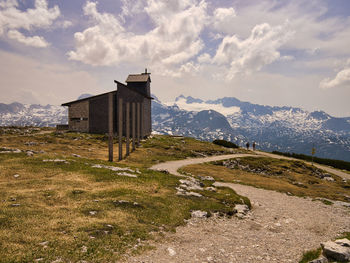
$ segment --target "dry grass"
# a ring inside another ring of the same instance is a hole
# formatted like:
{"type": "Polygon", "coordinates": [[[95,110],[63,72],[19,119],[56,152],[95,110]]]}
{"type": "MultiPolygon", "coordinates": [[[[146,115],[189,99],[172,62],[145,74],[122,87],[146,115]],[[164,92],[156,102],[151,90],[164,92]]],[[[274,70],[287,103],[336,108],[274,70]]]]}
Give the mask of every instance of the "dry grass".
{"type": "Polygon", "coordinates": [[[340,177],[333,175],[335,182],[329,182],[318,178],[314,171],[315,168],[300,161],[292,161],[280,159],[265,158],[254,158],[249,157],[239,159],[242,165],[248,165],[251,169],[264,167],[266,174],[264,175],[259,173],[249,172],[238,168],[230,169],[222,166],[222,162],[194,165],[184,167],[182,171],[195,175],[212,176],[218,180],[228,182],[240,183],[256,187],[288,193],[299,196],[305,196],[325,198],[335,200],[346,201],[345,195],[350,196],[350,182],[344,183],[340,177]]]}
{"type": "MultiPolygon", "coordinates": [[[[138,253],[148,247],[143,241],[158,236],[161,231],[169,231],[184,223],[184,219],[189,218],[191,210],[217,211],[227,213],[232,211],[235,203],[241,203],[241,197],[231,190],[226,188],[219,189],[217,193],[203,193],[207,198],[187,197],[177,196],[175,188],[179,184],[178,177],[149,170],[145,168],[158,161],[158,157],[161,161],[183,158],[201,153],[211,154],[227,151],[220,147],[190,139],[184,139],[185,143],[177,138],[158,136],[143,143],[143,147],[138,149],[126,160],[118,164],[119,167],[139,168],[140,173],[137,178],[121,176],[111,170],[90,167],[95,164],[116,165],[107,162],[107,142],[105,136],[72,133],[58,134],[52,133],[15,136],[13,132],[0,136],[0,147],[8,147],[36,151],[33,156],[28,156],[24,153],[0,153],[0,250],[1,262],[33,262],[38,259],[42,262],[51,262],[61,258],[63,262],[85,260],[89,262],[114,262],[126,253],[138,253]],[[63,159],[68,162],[44,162],[45,159],[63,159]],[[72,157],[73,153],[81,155],[82,158],[72,157]],[[16,173],[20,177],[13,177],[16,173]],[[122,200],[129,202],[118,202],[122,200]]],[[[248,203],[248,199],[242,198],[248,203]]]]}

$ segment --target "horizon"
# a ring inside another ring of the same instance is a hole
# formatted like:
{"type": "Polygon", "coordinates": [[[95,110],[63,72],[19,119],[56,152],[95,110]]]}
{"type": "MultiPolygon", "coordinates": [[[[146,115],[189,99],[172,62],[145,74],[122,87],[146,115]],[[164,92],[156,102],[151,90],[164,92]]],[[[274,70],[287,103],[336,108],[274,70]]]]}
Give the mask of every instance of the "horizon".
{"type": "MultiPolygon", "coordinates": [[[[183,94],[181,94],[176,97],[171,101],[167,101],[165,102],[160,100],[158,96],[154,94],[151,95],[159,100],[162,104],[166,106],[177,106],[182,110],[198,112],[205,110],[212,110],[218,112],[222,114],[226,117],[235,113],[239,111],[236,109],[232,112],[227,110],[234,108],[238,108],[240,107],[234,106],[228,107],[222,106],[223,109],[209,108],[212,104],[206,103],[210,100],[205,100],[201,98],[191,96],[187,96],[183,94]],[[187,99],[189,97],[200,100],[203,102],[188,103],[186,104],[202,104],[198,110],[178,104],[177,101],[178,98],[183,98],[187,99]]],[[[319,110],[309,111],[301,107],[296,107],[285,105],[281,106],[275,105],[268,105],[264,104],[252,103],[248,101],[244,101],[239,99],[235,97],[224,97],[220,98],[211,99],[210,101],[214,101],[226,98],[233,98],[238,100],[243,103],[249,103],[253,105],[268,107],[273,107],[284,108],[282,107],[297,109],[310,113],[317,112],[323,112],[334,118],[350,118],[350,116],[336,116],[332,115],[325,111],[319,110]]],[[[55,104],[50,104],[32,103],[34,104],[27,103],[23,103],[16,101],[10,103],[6,103],[0,102],[0,104],[6,104],[8,105],[14,103],[19,103],[24,105],[55,106],[66,107],[61,105],[55,104]]],[[[78,98],[70,100],[73,101],[77,100],[82,95],[86,95],[95,96],[99,94],[81,94],[78,98]]],[[[221,105],[223,104],[218,104],[221,105]]]]}
{"type": "Polygon", "coordinates": [[[323,111],[334,117],[350,117],[349,99],[350,94],[350,2],[345,0],[321,0],[316,2],[304,0],[276,2],[272,0],[250,1],[177,0],[170,2],[162,0],[133,1],[117,0],[92,1],[80,0],[64,3],[58,0],[49,1],[43,0],[2,0],[0,7],[0,101],[7,104],[16,101],[24,104],[59,105],[84,93],[99,94],[115,89],[114,79],[124,82],[128,74],[143,72],[146,67],[152,74],[152,91],[163,103],[183,94],[205,100],[214,100],[225,97],[232,97],[257,105],[300,108],[310,112],[323,111]]]}

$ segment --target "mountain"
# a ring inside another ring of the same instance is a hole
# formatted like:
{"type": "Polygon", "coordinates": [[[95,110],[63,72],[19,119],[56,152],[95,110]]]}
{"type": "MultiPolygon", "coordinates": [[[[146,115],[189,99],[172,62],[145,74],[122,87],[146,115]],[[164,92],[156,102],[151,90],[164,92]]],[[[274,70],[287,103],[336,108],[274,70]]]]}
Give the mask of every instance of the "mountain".
{"type": "MultiPolygon", "coordinates": [[[[225,98],[205,101],[197,98],[181,96],[177,97],[173,103],[163,103],[153,95],[154,99],[152,103],[152,118],[153,132],[161,134],[168,134],[188,136],[210,141],[219,138],[234,142],[239,145],[244,146],[247,141],[256,142],[259,149],[270,151],[274,150],[307,154],[310,155],[312,147],[316,147],[316,156],[350,161],[350,118],[336,118],[322,111],[309,112],[299,108],[289,107],[276,107],[260,105],[241,101],[236,98],[225,98]]],[[[49,126],[67,123],[68,121],[66,108],[59,106],[48,105],[44,106],[35,104],[31,105],[17,103],[7,104],[0,103],[0,126],[18,125],[49,126]]],[[[84,98],[92,95],[84,94],[78,98],[84,98]]]]}
{"type": "Polygon", "coordinates": [[[167,133],[175,131],[179,134],[188,135],[207,140],[220,138],[232,141],[242,146],[248,141],[256,141],[259,148],[268,151],[276,150],[281,151],[301,153],[310,155],[312,147],[316,147],[316,155],[320,157],[346,160],[350,162],[350,118],[335,118],[322,111],[309,112],[299,108],[289,107],[273,107],[243,102],[235,98],[225,98],[205,101],[181,95],[175,99],[174,103],[161,104],[159,101],[153,104],[154,121],[153,129],[160,133],[167,133]],[[201,115],[201,126],[197,126],[193,121],[196,115],[201,115]],[[208,123],[222,123],[222,127],[212,126],[208,123]],[[223,123],[224,117],[231,127],[223,123]],[[209,112],[214,116],[209,116],[209,112]]]}
{"type": "Polygon", "coordinates": [[[36,104],[28,105],[30,104],[23,104],[15,102],[16,103],[6,104],[0,103],[0,126],[9,126],[13,125],[20,126],[43,126],[54,127],[58,124],[63,124],[68,122],[67,109],[60,106],[48,105],[44,106],[36,104]]]}

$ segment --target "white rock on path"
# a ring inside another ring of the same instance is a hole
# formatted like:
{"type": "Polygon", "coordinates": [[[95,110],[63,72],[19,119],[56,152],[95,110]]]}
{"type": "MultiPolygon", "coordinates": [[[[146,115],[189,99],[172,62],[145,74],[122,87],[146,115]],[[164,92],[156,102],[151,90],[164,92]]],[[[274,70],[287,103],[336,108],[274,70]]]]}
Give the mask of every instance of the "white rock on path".
{"type": "Polygon", "coordinates": [[[176,254],[175,250],[173,248],[169,247],[168,246],[167,250],[170,256],[175,256],[176,254]]]}

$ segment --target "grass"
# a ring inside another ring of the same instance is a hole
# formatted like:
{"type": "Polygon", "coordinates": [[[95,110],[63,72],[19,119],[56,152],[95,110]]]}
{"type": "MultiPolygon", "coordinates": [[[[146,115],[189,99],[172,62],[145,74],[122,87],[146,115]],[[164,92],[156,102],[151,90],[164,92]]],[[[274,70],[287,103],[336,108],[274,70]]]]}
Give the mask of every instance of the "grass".
{"type": "Polygon", "coordinates": [[[137,152],[125,160],[124,163],[132,164],[139,167],[149,167],[157,163],[161,162],[191,158],[215,155],[237,153],[246,153],[247,151],[240,149],[229,149],[209,142],[199,141],[195,139],[186,137],[177,137],[162,135],[164,136],[154,136],[142,144],[142,148],[139,148],[137,152]]]}
{"type": "Polygon", "coordinates": [[[345,161],[341,160],[331,159],[324,158],[320,158],[315,156],[313,157],[308,155],[302,154],[290,153],[275,151],[272,152],[272,153],[285,156],[294,158],[308,161],[309,162],[313,162],[321,164],[330,166],[338,169],[345,170],[349,172],[350,172],[350,162],[345,161]]]}
{"type": "MultiPolygon", "coordinates": [[[[35,151],[34,156],[29,156],[25,153],[0,153],[0,250],[1,262],[33,262],[37,259],[47,263],[60,259],[64,262],[84,260],[90,262],[115,262],[126,254],[139,253],[149,248],[145,241],[161,236],[163,231],[174,231],[177,226],[184,224],[184,220],[189,218],[192,210],[202,210],[213,213],[231,214],[236,203],[250,204],[248,199],[238,195],[230,188],[218,188],[218,192],[200,191],[204,198],[177,196],[175,187],[180,184],[178,177],[146,169],[152,164],[162,161],[185,158],[189,156],[209,155],[227,152],[224,148],[205,142],[200,142],[193,139],[157,136],[142,143],[142,147],[137,149],[130,157],[118,164],[106,162],[108,150],[106,136],[72,133],[57,134],[53,133],[14,136],[15,130],[10,133],[0,135],[0,146],[35,151]],[[137,178],[123,176],[109,169],[91,167],[96,164],[132,169],[137,178]],[[73,157],[71,153],[80,154],[81,158],[73,157]],[[61,159],[66,162],[43,161],[61,159]]],[[[207,187],[212,184],[204,180],[207,187]]]]}
{"type": "Polygon", "coordinates": [[[315,198],[324,198],[334,200],[346,201],[345,195],[350,195],[350,182],[344,183],[341,178],[334,175],[332,176],[336,181],[330,182],[320,179],[316,173],[317,168],[299,161],[295,161],[280,159],[276,159],[264,157],[259,158],[251,157],[239,158],[239,164],[243,167],[249,166],[249,169],[241,169],[237,166],[233,169],[229,169],[224,166],[222,161],[213,163],[200,164],[187,166],[181,169],[182,172],[189,173],[194,175],[211,176],[220,181],[240,183],[266,189],[289,193],[298,196],[307,196],[315,198]],[[257,170],[257,172],[252,172],[252,170],[257,170]]]}
{"type": "Polygon", "coordinates": [[[298,262],[301,263],[308,263],[308,262],[318,258],[321,255],[322,249],[320,248],[317,249],[308,251],[304,253],[302,259],[298,262]]]}

